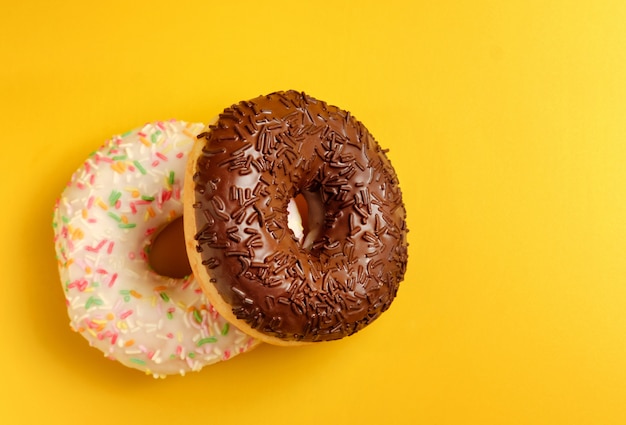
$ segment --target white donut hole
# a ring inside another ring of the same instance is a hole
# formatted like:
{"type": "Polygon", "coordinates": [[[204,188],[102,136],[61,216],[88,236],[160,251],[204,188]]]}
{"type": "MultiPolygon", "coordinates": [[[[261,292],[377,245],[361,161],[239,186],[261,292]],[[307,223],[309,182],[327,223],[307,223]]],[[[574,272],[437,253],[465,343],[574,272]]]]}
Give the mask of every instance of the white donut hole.
{"type": "MultiPolygon", "coordinates": [[[[305,234],[305,230],[302,217],[307,215],[302,210],[306,205],[302,206],[299,201],[297,202],[295,198],[289,202],[288,207],[288,226],[293,232],[298,241],[302,244],[305,234]]],[[[302,201],[305,202],[303,199],[302,197],[302,201]]]]}

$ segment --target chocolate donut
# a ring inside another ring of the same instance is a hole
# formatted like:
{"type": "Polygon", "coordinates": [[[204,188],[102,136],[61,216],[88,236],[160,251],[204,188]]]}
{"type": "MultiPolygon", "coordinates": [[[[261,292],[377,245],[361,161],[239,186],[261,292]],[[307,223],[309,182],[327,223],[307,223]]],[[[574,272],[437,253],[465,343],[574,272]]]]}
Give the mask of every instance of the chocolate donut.
{"type": "Polygon", "coordinates": [[[188,160],[185,196],[185,231],[190,262],[199,283],[218,312],[245,332],[264,341],[279,345],[334,340],[353,334],[372,322],[390,306],[404,277],[407,261],[406,213],[396,174],[385,154],[368,130],[348,112],[296,91],[273,93],[231,106],[200,134],[188,160]],[[287,225],[288,205],[299,193],[306,199],[309,211],[309,232],[302,244],[287,225]]]}

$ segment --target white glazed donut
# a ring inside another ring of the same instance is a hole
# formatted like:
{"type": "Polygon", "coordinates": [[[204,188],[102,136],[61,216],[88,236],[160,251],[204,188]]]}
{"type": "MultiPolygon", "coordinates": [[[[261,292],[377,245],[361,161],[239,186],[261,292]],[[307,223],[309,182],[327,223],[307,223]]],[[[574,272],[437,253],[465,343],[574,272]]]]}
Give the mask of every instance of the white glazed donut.
{"type": "Polygon", "coordinates": [[[57,258],[72,329],[78,332],[109,358],[157,377],[200,370],[203,366],[230,358],[255,346],[258,342],[230,325],[210,305],[192,276],[176,279],[159,275],[149,265],[148,254],[155,235],[169,222],[183,214],[181,194],[187,157],[197,134],[203,129],[203,124],[168,121],[154,123],[113,138],[91,155],[74,174],[55,206],[53,223],[57,258]]]}

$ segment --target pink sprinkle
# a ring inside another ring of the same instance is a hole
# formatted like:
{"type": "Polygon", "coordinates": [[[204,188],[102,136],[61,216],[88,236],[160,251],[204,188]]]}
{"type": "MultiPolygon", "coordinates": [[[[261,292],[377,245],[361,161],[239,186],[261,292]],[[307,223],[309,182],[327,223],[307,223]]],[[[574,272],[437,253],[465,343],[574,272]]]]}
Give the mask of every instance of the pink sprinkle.
{"type": "Polygon", "coordinates": [[[106,239],[101,241],[94,247],[87,246],[85,249],[90,252],[93,252],[98,253],[99,251],[104,245],[107,241],[106,239]]]}
{"type": "Polygon", "coordinates": [[[82,190],[85,189],[86,186],[81,182],[76,182],[76,186],[80,189],[82,190]]]}
{"type": "Polygon", "coordinates": [[[114,246],[114,242],[112,241],[111,241],[108,246],[107,251],[108,254],[112,254],[114,246]]]}
{"type": "Polygon", "coordinates": [[[181,196],[181,190],[179,186],[175,186],[174,189],[174,199],[179,200],[180,200],[181,196]]]}
{"type": "Polygon", "coordinates": [[[121,201],[119,200],[117,200],[115,204],[115,208],[118,209],[120,209],[121,205],[121,201]]]}
{"type": "Polygon", "coordinates": [[[90,165],[88,161],[87,160],[84,164],[84,166],[86,173],[90,173],[90,165]]]}
{"type": "Polygon", "coordinates": [[[128,167],[129,171],[133,172],[137,169],[132,165],[128,165],[128,167]]]}
{"type": "Polygon", "coordinates": [[[88,199],[87,204],[87,209],[91,209],[93,205],[95,199],[94,196],[90,196],[88,199]]]}
{"type": "Polygon", "coordinates": [[[118,337],[118,334],[116,333],[112,333],[111,338],[111,345],[114,345],[115,344],[118,337]]]}
{"type": "Polygon", "coordinates": [[[182,346],[178,345],[176,348],[176,353],[179,357],[181,355],[182,351],[182,346]]]}
{"type": "Polygon", "coordinates": [[[100,268],[96,270],[96,273],[101,274],[108,274],[108,272],[104,269],[100,268]]]}
{"type": "Polygon", "coordinates": [[[130,260],[134,260],[136,257],[135,253],[133,252],[129,252],[128,256],[130,260]]]}
{"type": "Polygon", "coordinates": [[[95,183],[96,175],[94,174],[92,174],[89,179],[90,184],[93,185],[95,183]]]}
{"type": "Polygon", "coordinates": [[[164,124],[162,124],[164,123],[159,121],[159,122],[156,123],[156,124],[161,130],[165,131],[165,129],[166,129],[164,124]]]}
{"type": "Polygon", "coordinates": [[[156,161],[153,161],[151,165],[154,167],[157,167],[159,165],[159,161],[158,160],[154,160],[156,161]]]}
{"type": "Polygon", "coordinates": [[[135,205],[135,202],[132,202],[129,204],[132,214],[136,214],[137,213],[137,209],[135,205]]]}
{"type": "Polygon", "coordinates": [[[158,152],[157,151],[156,156],[164,161],[168,161],[168,160],[167,156],[166,156],[160,152],[158,152]]]}
{"type": "Polygon", "coordinates": [[[112,287],[117,279],[118,277],[118,273],[114,273],[111,278],[110,283],[109,281],[108,287],[112,287]]]}
{"type": "Polygon", "coordinates": [[[138,132],[138,135],[142,137],[147,137],[147,134],[143,132],[139,131],[141,132],[138,132]]]}
{"type": "Polygon", "coordinates": [[[145,235],[148,236],[152,235],[157,229],[155,228],[149,228],[145,231],[145,235]]]}
{"type": "Polygon", "coordinates": [[[120,319],[124,320],[125,319],[133,313],[133,311],[131,310],[129,310],[121,314],[120,315],[120,319]]]}
{"type": "Polygon", "coordinates": [[[167,337],[170,339],[173,339],[174,338],[174,334],[170,332],[171,333],[167,333],[166,336],[167,337]]]}
{"type": "Polygon", "coordinates": [[[192,279],[190,278],[188,279],[183,283],[182,288],[183,290],[187,289],[192,282],[192,279]]]}
{"type": "Polygon", "coordinates": [[[176,156],[176,158],[180,159],[183,158],[184,154],[183,152],[179,152],[176,156]]]}
{"type": "Polygon", "coordinates": [[[153,357],[155,353],[156,352],[151,351],[147,353],[147,356],[151,361],[153,357]]]}
{"type": "Polygon", "coordinates": [[[94,218],[91,218],[87,220],[87,222],[92,224],[97,222],[98,221],[94,218]]]}
{"type": "Polygon", "coordinates": [[[223,356],[224,360],[228,360],[230,358],[231,354],[230,350],[225,350],[223,356]]]}
{"type": "Polygon", "coordinates": [[[81,292],[82,292],[86,289],[88,285],[88,281],[87,280],[83,278],[84,279],[79,279],[69,284],[68,283],[68,288],[76,288],[81,292]]]}
{"type": "Polygon", "coordinates": [[[162,196],[162,202],[165,202],[172,198],[172,191],[163,191],[162,196]]]}

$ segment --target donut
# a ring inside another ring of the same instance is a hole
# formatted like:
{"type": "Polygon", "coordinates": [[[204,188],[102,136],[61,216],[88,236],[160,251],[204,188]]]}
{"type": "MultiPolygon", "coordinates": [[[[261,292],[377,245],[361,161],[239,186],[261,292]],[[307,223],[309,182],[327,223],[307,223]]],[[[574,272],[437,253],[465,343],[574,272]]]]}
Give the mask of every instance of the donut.
{"type": "Polygon", "coordinates": [[[184,206],[185,235],[190,263],[201,287],[219,313],[246,333],[268,343],[286,345],[335,340],[354,334],[378,318],[391,304],[404,277],[407,261],[406,213],[397,176],[386,154],[365,127],[348,112],[297,91],[276,92],[234,105],[224,110],[215,122],[200,133],[188,160],[184,206]],[[300,196],[305,199],[308,209],[308,232],[302,242],[296,238],[287,223],[289,201],[300,196]]]}
{"type": "MultiPolygon", "coordinates": [[[[183,214],[183,183],[188,154],[203,124],[178,121],[154,122],[112,138],[90,156],[74,174],[55,204],[53,219],[54,241],[60,276],[72,329],[79,333],[107,357],[127,366],[157,377],[196,371],[209,364],[228,359],[257,345],[258,341],[238,330],[217,313],[202,292],[193,276],[172,277],[159,274],[150,263],[150,250],[154,240],[183,214]]],[[[179,247],[186,259],[184,239],[179,247]]],[[[173,256],[177,247],[170,247],[173,256]]]]}

